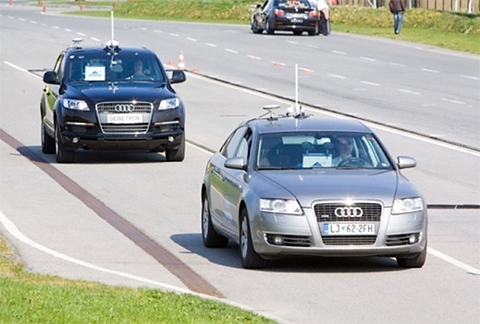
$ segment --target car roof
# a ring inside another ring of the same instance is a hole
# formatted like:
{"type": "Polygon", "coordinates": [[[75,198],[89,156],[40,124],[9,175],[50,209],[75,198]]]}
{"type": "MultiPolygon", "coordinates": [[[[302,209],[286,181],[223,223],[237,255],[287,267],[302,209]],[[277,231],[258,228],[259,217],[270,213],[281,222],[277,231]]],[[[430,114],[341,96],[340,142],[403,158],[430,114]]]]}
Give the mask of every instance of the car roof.
{"type": "Polygon", "coordinates": [[[82,46],[74,44],[63,51],[67,54],[77,53],[81,52],[82,53],[102,53],[100,52],[106,53],[106,49],[116,50],[120,51],[125,54],[132,53],[143,53],[155,55],[153,51],[145,47],[121,47],[119,46],[115,47],[111,47],[107,45],[89,46],[82,46]]]}
{"type": "Polygon", "coordinates": [[[303,115],[298,117],[290,116],[284,116],[272,119],[270,118],[259,118],[250,120],[245,123],[249,125],[253,128],[255,133],[264,134],[270,133],[314,131],[329,131],[352,132],[365,132],[370,133],[372,132],[368,127],[358,120],[338,118],[307,116],[303,115]]]}

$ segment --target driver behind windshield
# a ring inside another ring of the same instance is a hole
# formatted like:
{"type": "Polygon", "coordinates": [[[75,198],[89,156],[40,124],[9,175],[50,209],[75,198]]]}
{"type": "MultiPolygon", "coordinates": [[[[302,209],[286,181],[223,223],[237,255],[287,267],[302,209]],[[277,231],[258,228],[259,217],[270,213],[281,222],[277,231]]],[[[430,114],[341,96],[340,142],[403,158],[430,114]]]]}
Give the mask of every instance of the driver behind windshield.
{"type": "Polygon", "coordinates": [[[339,163],[346,159],[352,158],[352,152],[354,145],[353,138],[349,136],[343,136],[341,137],[337,137],[337,149],[339,153],[339,155],[333,158],[333,165],[337,166],[339,163]]]}

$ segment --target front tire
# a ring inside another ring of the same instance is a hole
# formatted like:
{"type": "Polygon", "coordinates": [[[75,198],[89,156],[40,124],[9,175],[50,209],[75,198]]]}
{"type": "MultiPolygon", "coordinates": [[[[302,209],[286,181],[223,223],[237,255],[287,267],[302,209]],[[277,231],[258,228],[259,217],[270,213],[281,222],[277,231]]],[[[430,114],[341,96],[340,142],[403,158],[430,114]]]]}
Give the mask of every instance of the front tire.
{"type": "Polygon", "coordinates": [[[181,135],[181,140],[179,146],[178,146],[174,149],[167,149],[165,150],[166,154],[166,157],[167,161],[172,162],[180,162],[184,160],[185,154],[185,134],[181,135]]]}
{"type": "Polygon", "coordinates": [[[50,136],[46,131],[44,123],[42,119],[41,126],[41,140],[42,152],[46,154],[54,154],[56,151],[55,139],[50,136]]]}
{"type": "Polygon", "coordinates": [[[253,269],[262,268],[267,265],[267,261],[260,256],[254,249],[251,234],[248,215],[245,207],[241,213],[240,217],[241,221],[240,232],[240,244],[242,263],[243,267],[247,269],[253,269]]]}
{"type": "Polygon", "coordinates": [[[396,257],[398,265],[403,268],[421,268],[425,264],[427,252],[427,245],[426,243],[424,249],[421,253],[416,254],[412,257],[396,257]]]}
{"type": "Polygon", "coordinates": [[[202,233],[203,243],[206,247],[211,248],[222,248],[227,246],[228,242],[227,238],[216,233],[216,232],[212,224],[210,211],[208,198],[206,193],[202,205],[202,233]]]}
{"type": "Polygon", "coordinates": [[[67,150],[62,142],[60,132],[60,128],[58,124],[57,123],[55,130],[55,143],[56,159],[57,163],[72,163],[74,160],[75,155],[75,151],[73,150],[67,150]]]}

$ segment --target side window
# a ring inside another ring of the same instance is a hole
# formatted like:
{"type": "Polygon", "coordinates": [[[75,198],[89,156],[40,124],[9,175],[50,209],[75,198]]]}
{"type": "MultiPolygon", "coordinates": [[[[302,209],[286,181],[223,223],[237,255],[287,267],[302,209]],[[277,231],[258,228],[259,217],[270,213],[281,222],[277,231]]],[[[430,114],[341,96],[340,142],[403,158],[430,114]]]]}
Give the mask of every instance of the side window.
{"type": "Polygon", "coordinates": [[[55,62],[54,70],[57,74],[57,76],[59,80],[63,78],[63,65],[64,59],[63,61],[64,56],[62,53],[57,59],[56,64],[55,62]]]}
{"type": "Polygon", "coordinates": [[[240,145],[235,156],[238,157],[243,157],[245,162],[247,162],[250,155],[252,138],[252,132],[249,128],[243,137],[240,142],[240,145]]]}
{"type": "Polygon", "coordinates": [[[239,147],[240,143],[244,137],[244,135],[247,129],[246,127],[241,127],[232,133],[232,134],[225,143],[220,150],[220,153],[226,157],[224,158],[227,158],[234,157],[238,147],[239,147]]]}

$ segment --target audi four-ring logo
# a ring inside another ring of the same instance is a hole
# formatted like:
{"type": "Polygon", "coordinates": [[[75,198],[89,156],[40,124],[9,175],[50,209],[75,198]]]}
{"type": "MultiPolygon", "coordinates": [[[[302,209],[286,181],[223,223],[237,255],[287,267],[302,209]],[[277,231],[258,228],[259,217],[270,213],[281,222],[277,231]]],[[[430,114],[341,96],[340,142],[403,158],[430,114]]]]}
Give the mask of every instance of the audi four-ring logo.
{"type": "Polygon", "coordinates": [[[132,112],[134,110],[134,106],[131,104],[117,104],[115,107],[115,111],[120,112],[132,112]]]}
{"type": "Polygon", "coordinates": [[[362,217],[363,214],[363,210],[359,207],[337,207],[334,212],[335,212],[335,216],[340,217],[362,217]]]}

